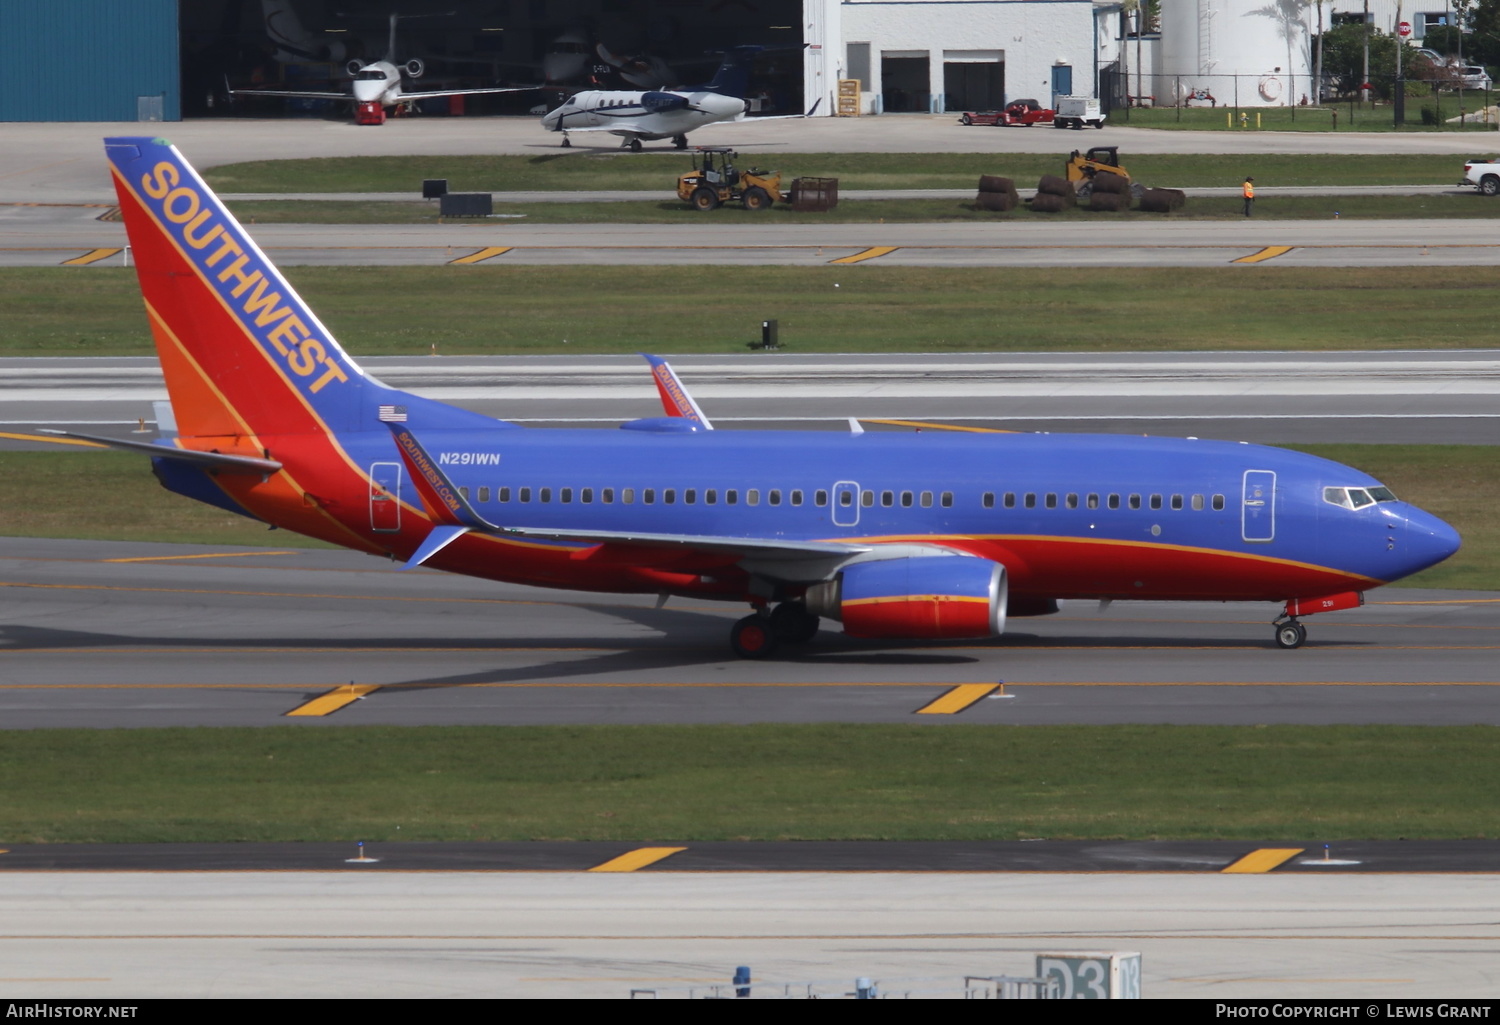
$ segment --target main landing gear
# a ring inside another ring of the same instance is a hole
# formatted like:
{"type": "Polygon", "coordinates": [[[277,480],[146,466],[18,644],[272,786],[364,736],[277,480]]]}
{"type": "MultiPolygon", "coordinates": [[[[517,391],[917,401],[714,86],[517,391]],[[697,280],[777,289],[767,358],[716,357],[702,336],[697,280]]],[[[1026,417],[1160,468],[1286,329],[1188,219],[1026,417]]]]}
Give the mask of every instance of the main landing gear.
{"type": "Polygon", "coordinates": [[[1284,618],[1276,621],[1273,625],[1275,642],[1280,649],[1295,649],[1301,647],[1307,639],[1307,629],[1303,624],[1294,618],[1284,618]]]}
{"type": "Polygon", "coordinates": [[[819,629],[819,617],[809,612],[801,601],[782,602],[773,611],[767,612],[764,608],[736,622],[731,629],[730,644],[738,658],[761,659],[770,657],[781,644],[800,645],[811,641],[819,629]]]}
{"type": "Polygon", "coordinates": [[[685,134],[680,134],[673,137],[672,141],[674,148],[681,150],[687,147],[688,141],[685,134]]]}

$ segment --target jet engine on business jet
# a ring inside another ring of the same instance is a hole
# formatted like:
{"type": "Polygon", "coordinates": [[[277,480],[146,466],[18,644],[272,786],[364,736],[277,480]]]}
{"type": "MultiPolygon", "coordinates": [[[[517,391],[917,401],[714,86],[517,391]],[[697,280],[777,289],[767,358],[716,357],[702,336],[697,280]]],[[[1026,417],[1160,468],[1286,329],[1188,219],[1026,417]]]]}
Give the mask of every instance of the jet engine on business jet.
{"type": "Polygon", "coordinates": [[[930,555],[859,562],[844,567],[833,580],[809,588],[805,597],[808,612],[843,622],[845,634],[856,637],[977,638],[996,636],[1003,632],[1007,607],[1006,567],[989,559],[957,555],[930,555]]]}

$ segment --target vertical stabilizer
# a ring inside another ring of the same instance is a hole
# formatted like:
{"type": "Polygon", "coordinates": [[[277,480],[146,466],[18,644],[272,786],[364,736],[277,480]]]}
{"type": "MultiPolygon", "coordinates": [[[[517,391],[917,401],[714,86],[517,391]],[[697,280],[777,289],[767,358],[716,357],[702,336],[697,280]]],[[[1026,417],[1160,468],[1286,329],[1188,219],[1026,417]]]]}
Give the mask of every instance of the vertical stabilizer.
{"type": "Polygon", "coordinates": [[[380,389],[358,367],[179,152],[165,140],[142,137],[106,138],[106,148],[142,291],[180,433],[184,436],[244,436],[331,433],[358,428],[365,387],[380,389]]]}

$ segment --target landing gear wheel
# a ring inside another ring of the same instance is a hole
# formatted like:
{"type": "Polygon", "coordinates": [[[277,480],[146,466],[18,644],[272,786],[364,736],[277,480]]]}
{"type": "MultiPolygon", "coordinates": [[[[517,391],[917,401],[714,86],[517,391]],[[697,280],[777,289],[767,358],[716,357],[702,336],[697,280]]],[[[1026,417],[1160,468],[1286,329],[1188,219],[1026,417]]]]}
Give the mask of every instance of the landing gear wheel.
{"type": "Polygon", "coordinates": [[[746,210],[756,212],[768,209],[773,205],[773,200],[769,193],[756,185],[745,191],[743,198],[743,204],[746,210]]]}
{"type": "Polygon", "coordinates": [[[680,134],[673,137],[672,141],[675,148],[681,150],[687,148],[687,136],[680,134]]]}
{"type": "Polygon", "coordinates": [[[637,153],[642,151],[642,143],[640,139],[636,138],[629,139],[628,145],[631,151],[637,153]]]}
{"type": "Polygon", "coordinates": [[[769,657],[774,651],[777,645],[777,638],[771,625],[770,617],[757,613],[743,618],[735,623],[731,629],[730,644],[736,655],[746,659],[763,659],[769,657]]]}
{"type": "Polygon", "coordinates": [[[1305,643],[1307,635],[1306,627],[1299,622],[1293,620],[1275,625],[1275,639],[1277,646],[1283,649],[1295,649],[1300,647],[1305,643]]]}
{"type": "Polygon", "coordinates": [[[571,143],[570,139],[566,136],[564,136],[561,142],[560,146],[563,148],[571,148],[571,143]]]}
{"type": "Polygon", "coordinates": [[[784,602],[776,607],[770,617],[770,626],[777,639],[783,643],[794,644],[804,644],[812,640],[818,631],[820,623],[819,617],[809,612],[801,602],[784,602]]]}
{"type": "Polygon", "coordinates": [[[706,212],[716,209],[720,204],[717,193],[711,188],[704,186],[700,186],[692,192],[691,201],[695,209],[706,212]]]}

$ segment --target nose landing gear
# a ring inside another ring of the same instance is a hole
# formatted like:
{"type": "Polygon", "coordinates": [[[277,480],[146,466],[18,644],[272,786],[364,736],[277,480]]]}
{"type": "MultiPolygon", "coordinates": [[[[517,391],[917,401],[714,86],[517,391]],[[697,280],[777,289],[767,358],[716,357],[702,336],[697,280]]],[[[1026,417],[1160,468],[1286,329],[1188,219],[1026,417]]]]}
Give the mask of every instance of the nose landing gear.
{"type": "Polygon", "coordinates": [[[1307,628],[1296,619],[1280,619],[1273,624],[1275,641],[1278,647],[1284,649],[1295,649],[1300,647],[1305,643],[1307,636],[1307,628]]]}

